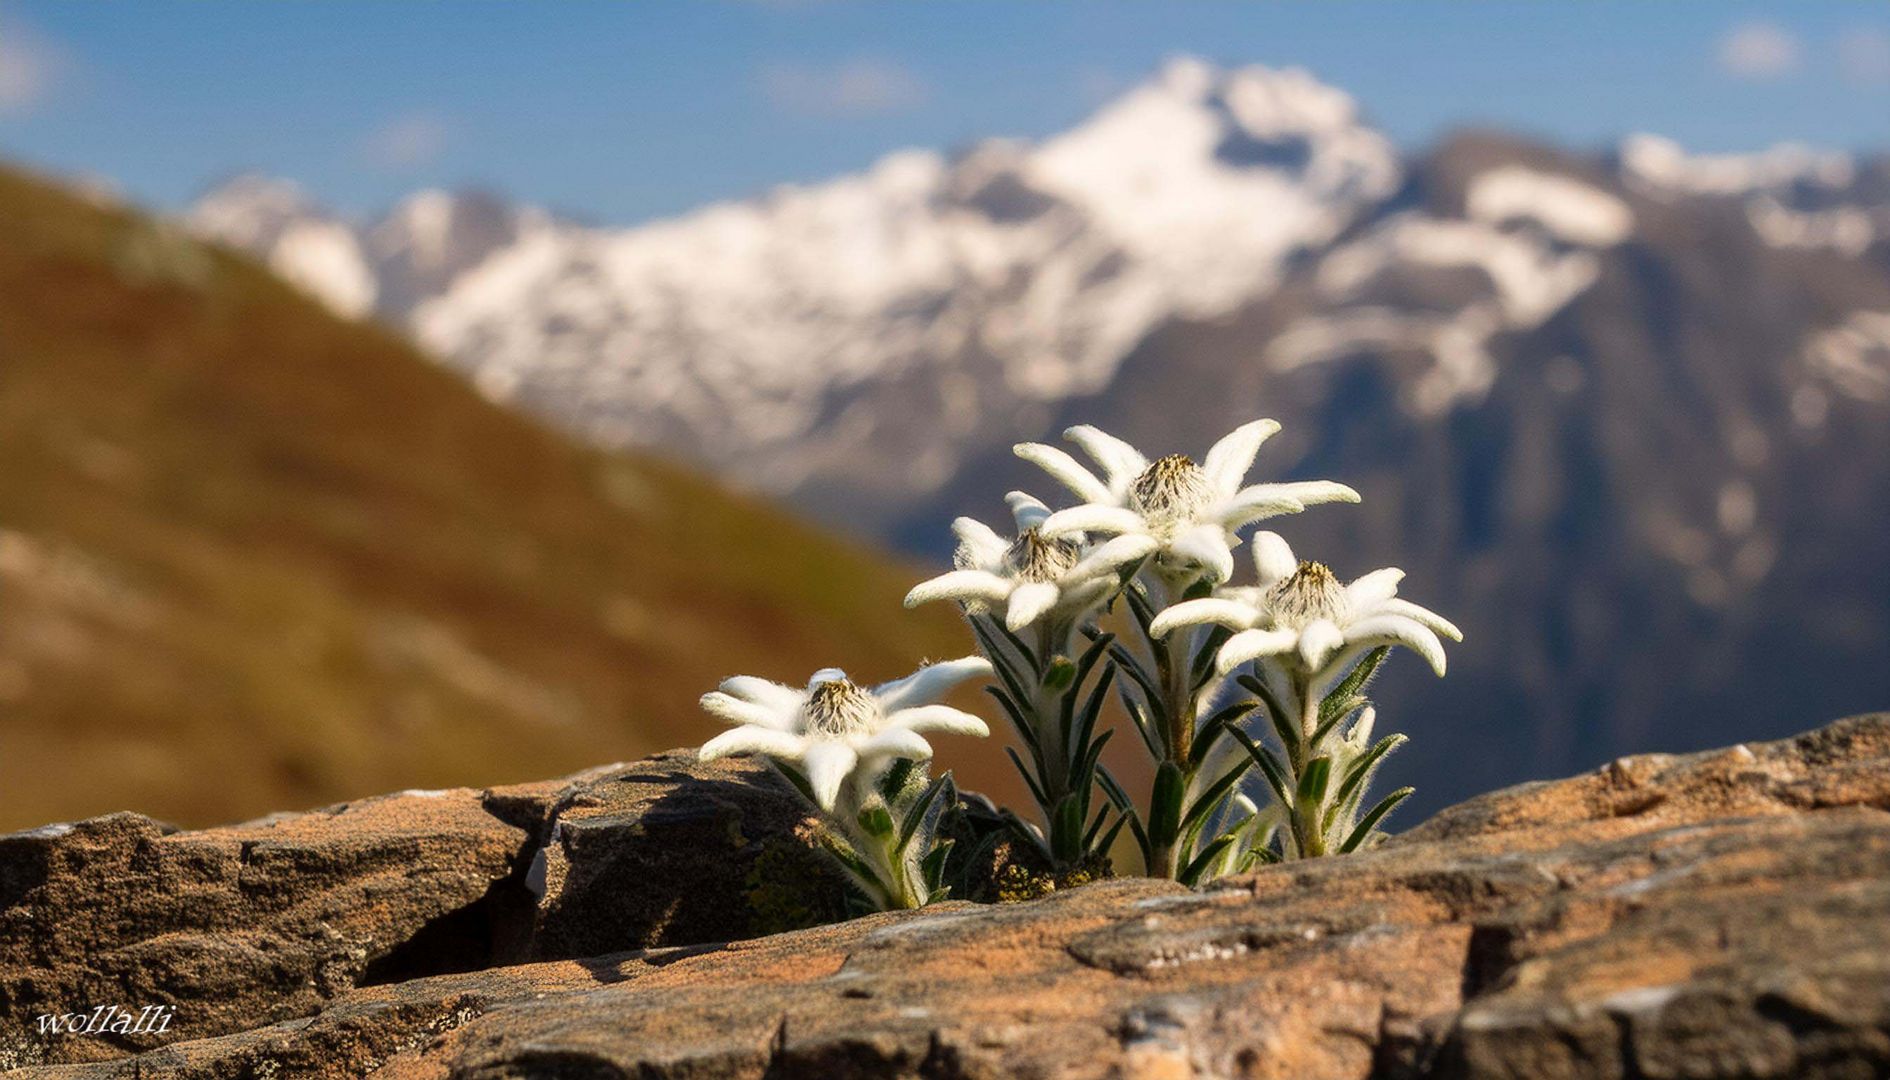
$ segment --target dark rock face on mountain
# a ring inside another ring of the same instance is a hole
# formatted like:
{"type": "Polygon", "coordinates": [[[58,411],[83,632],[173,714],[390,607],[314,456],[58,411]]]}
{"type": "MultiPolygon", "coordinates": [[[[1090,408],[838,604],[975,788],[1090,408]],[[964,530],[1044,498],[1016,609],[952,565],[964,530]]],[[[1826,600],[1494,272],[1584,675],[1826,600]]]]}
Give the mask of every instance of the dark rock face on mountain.
{"type": "MultiPolygon", "coordinates": [[[[1794,739],[1697,754],[1623,759],[1588,775],[1495,792],[1454,808],[1369,853],[1269,868],[1195,893],[1167,883],[1124,878],[996,908],[958,903],[731,943],[641,949],[466,969],[420,967],[301,999],[298,1007],[221,1019],[155,1049],[70,1037],[32,1041],[17,993],[5,999],[9,1063],[93,1060],[32,1071],[46,1077],[802,1077],[1531,1077],[1866,1077],[1890,1071],[1890,714],[1845,721],[1794,739]]],[[[438,835],[411,848],[408,870],[419,879],[490,845],[499,858],[462,884],[507,866],[509,834],[479,816],[546,822],[589,802],[611,839],[563,846],[566,882],[665,839],[666,784],[692,806],[729,782],[670,758],[537,789],[385,800],[280,826],[325,832],[352,813],[399,815],[405,835],[438,835]]],[[[0,856],[12,913],[57,889],[74,897],[93,864],[147,866],[135,829],[112,838],[104,821],[56,838],[10,838],[0,856]],[[45,856],[80,833],[94,837],[97,861],[45,856]],[[22,892],[21,867],[45,872],[22,892]]],[[[331,916],[400,926],[450,903],[424,889],[360,890],[331,916]]],[[[130,996],[140,990],[205,1016],[207,987],[177,968],[141,985],[102,978],[93,992],[130,996]]],[[[131,921],[153,918],[196,884],[157,877],[118,903],[131,921]]],[[[615,913],[565,903],[565,915],[598,924],[567,928],[561,941],[608,946],[615,913]]],[[[666,847],[702,844],[701,816],[687,815],[666,847]]],[[[660,872],[681,905],[704,883],[660,872]]],[[[93,954],[53,950],[34,962],[79,967],[93,954]]],[[[178,834],[158,842],[213,844],[213,834],[178,834]]],[[[23,947],[8,922],[7,964],[23,947]]]]}

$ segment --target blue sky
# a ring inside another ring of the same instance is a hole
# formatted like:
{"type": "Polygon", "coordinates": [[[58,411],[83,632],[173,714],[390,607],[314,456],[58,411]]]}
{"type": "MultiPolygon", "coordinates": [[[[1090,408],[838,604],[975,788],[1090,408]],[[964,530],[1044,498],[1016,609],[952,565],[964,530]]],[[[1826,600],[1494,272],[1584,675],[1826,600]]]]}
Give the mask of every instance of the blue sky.
{"type": "Polygon", "coordinates": [[[143,202],[174,207],[230,171],[253,168],[296,178],[325,200],[354,211],[372,210],[419,186],[480,184],[599,221],[629,222],[861,167],[888,150],[915,145],[950,148],[987,135],[1041,136],[1064,127],[1177,52],[1223,61],[1300,65],[1355,94],[1373,121],[1409,146],[1456,126],[1489,123],[1591,147],[1638,129],[1670,134],[1696,150],[1747,150],[1787,139],[1848,148],[1890,148],[1890,4],[1862,3],[1306,4],[983,3],[873,5],[796,0],[716,3],[190,3],[150,0],[134,4],[0,0],[0,157],[109,178],[143,202]]]}

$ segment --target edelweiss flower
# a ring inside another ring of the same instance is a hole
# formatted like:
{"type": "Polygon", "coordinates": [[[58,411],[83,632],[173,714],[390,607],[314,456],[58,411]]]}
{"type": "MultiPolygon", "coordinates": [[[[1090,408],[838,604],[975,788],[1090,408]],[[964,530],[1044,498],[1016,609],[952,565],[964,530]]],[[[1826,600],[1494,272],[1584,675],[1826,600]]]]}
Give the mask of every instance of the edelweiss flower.
{"type": "Polygon", "coordinates": [[[1081,610],[1099,600],[1114,584],[1119,568],[1155,552],[1158,542],[1146,536],[1118,536],[1085,555],[1079,541],[1067,537],[1047,538],[1040,528],[1052,514],[1044,504],[1023,492],[1012,492],[1007,498],[1015,520],[1017,537],[1009,542],[985,525],[969,517],[959,517],[952,526],[960,542],[953,561],[957,569],[916,585],[904,600],[907,607],[943,598],[959,600],[974,614],[998,608],[1012,632],[1021,630],[1051,611],[1081,610]]]}
{"type": "Polygon", "coordinates": [[[749,676],[732,677],[699,700],[705,711],[738,726],[707,742],[697,754],[701,760],[754,752],[801,766],[822,809],[832,813],[848,776],[870,781],[895,759],[929,760],[934,751],[920,733],[928,730],[988,736],[986,724],[973,714],[933,702],[963,680],[992,672],[989,662],[978,656],[925,666],[910,676],[872,688],[857,687],[839,668],[817,671],[804,690],[749,676]]]}
{"type": "Polygon", "coordinates": [[[1249,523],[1324,502],[1358,502],[1358,493],[1340,483],[1317,481],[1241,486],[1261,444],[1280,428],[1274,420],[1259,420],[1242,426],[1216,443],[1200,465],[1180,453],[1150,461],[1131,445],[1090,426],[1071,427],[1064,436],[1082,447],[1105,471],[1101,480],[1063,451],[1044,444],[1024,443],[1013,448],[1018,456],[1039,465],[1086,503],[1051,515],[1039,528],[1046,538],[1086,532],[1152,539],[1161,551],[1158,562],[1174,570],[1201,568],[1216,582],[1230,578],[1235,530],[1249,523]]]}
{"type": "Polygon", "coordinates": [[[1215,623],[1238,631],[1221,647],[1216,666],[1222,674],[1259,657],[1279,657],[1310,675],[1342,669],[1351,657],[1380,645],[1404,645],[1421,654],[1441,677],[1447,664],[1438,634],[1461,642],[1461,632],[1445,618],[1395,595],[1404,571],[1393,568],[1377,570],[1344,585],[1322,563],[1297,561],[1286,541],[1277,534],[1263,531],[1253,538],[1258,587],[1221,588],[1215,597],[1182,602],[1160,613],[1150,629],[1161,636],[1180,626],[1215,623]]]}

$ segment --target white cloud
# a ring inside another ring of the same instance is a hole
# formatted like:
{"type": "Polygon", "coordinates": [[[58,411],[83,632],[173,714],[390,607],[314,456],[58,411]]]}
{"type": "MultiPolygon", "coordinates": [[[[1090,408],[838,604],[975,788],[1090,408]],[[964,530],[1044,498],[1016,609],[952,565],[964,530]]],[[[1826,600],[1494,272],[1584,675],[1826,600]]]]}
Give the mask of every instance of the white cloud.
{"type": "Polygon", "coordinates": [[[447,149],[453,137],[453,125],[449,119],[438,113],[426,110],[417,110],[393,117],[366,136],[361,145],[362,155],[370,165],[393,171],[403,171],[424,167],[437,161],[447,149]]]}
{"type": "Polygon", "coordinates": [[[1803,50],[1797,37],[1776,24],[1765,22],[1748,22],[1735,27],[1720,40],[1717,53],[1718,67],[1725,73],[1735,78],[1750,80],[1774,79],[1789,74],[1798,68],[1803,50]]]}
{"type": "Polygon", "coordinates": [[[27,27],[13,20],[0,18],[0,115],[26,113],[40,105],[69,71],[71,61],[63,50],[27,27]]]}
{"type": "Polygon", "coordinates": [[[1855,27],[1842,34],[1837,44],[1839,69],[1846,81],[1854,86],[1865,87],[1890,86],[1890,30],[1867,27],[1855,27]]]}
{"type": "Polygon", "coordinates": [[[888,61],[860,58],[829,68],[773,66],[761,72],[761,90],[770,102],[783,111],[812,116],[856,117],[897,112],[917,107],[930,98],[930,88],[916,73],[888,61]]]}

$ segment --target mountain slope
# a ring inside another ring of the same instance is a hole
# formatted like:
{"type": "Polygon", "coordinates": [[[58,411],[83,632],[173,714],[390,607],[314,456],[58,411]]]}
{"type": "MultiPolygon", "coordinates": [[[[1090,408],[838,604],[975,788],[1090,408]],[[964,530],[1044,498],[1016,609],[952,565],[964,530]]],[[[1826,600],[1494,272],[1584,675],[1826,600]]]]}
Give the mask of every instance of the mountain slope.
{"type": "Polygon", "coordinates": [[[963,648],[955,620],[944,612],[905,613],[898,602],[913,574],[668,464],[578,448],[527,419],[489,404],[386,330],[338,319],[259,268],[130,212],[91,205],[29,177],[0,170],[0,828],[129,807],[197,823],[407,786],[494,782],[571,769],[697,740],[714,727],[693,706],[697,693],[736,670],[794,678],[842,658],[864,676],[899,675],[907,664],[963,648]]]}

